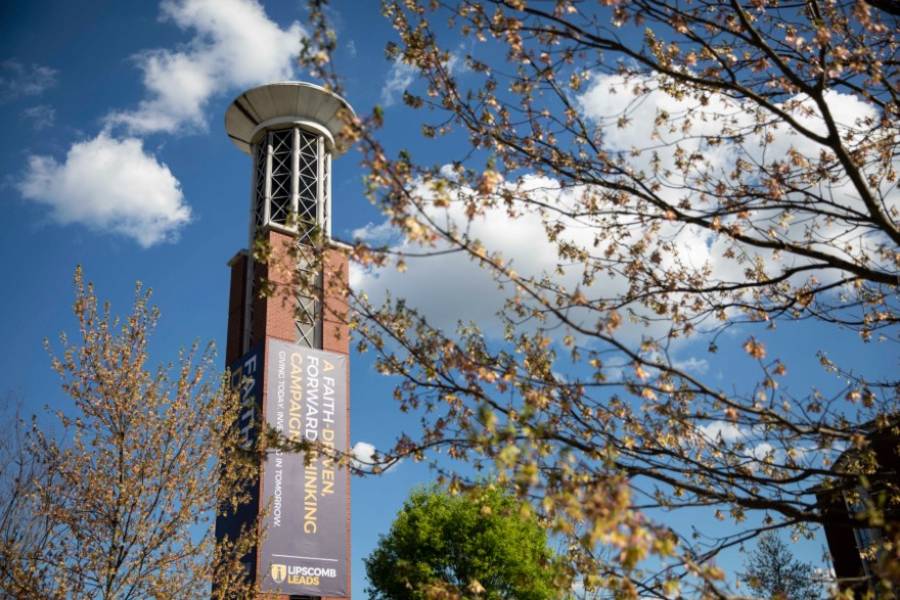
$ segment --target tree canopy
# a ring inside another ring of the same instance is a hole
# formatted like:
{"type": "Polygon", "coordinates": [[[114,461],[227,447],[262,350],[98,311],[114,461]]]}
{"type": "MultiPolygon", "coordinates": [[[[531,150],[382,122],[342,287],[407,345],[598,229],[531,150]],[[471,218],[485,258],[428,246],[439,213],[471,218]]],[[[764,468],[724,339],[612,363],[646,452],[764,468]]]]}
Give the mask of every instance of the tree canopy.
{"type": "MultiPolygon", "coordinates": [[[[747,2],[452,0],[384,0],[382,6],[397,35],[386,47],[388,58],[417,75],[403,102],[422,113],[422,135],[440,145],[440,160],[422,163],[413,152],[386,147],[379,135],[385,112],[347,119],[343,140],[361,150],[371,199],[401,239],[395,243],[357,239],[354,259],[377,274],[439,272],[466,259],[491,277],[503,296],[495,318],[446,326],[408,299],[351,288],[348,319],[361,349],[374,351],[381,372],[402,378],[396,392],[401,409],[422,413],[423,430],[404,432],[387,460],[439,450],[476,467],[493,467],[539,510],[554,531],[570,536],[570,558],[590,586],[631,597],[669,597],[678,590],[716,597],[730,590],[714,557],[768,530],[785,528],[806,537],[825,519],[813,493],[823,486],[851,495],[883,466],[869,452],[869,431],[898,428],[898,379],[875,366],[839,364],[829,343],[843,352],[896,352],[900,263],[897,175],[898,156],[897,19],[890,11],[859,1],[747,2]],[[787,326],[803,337],[798,347],[823,368],[815,380],[772,350],[772,339],[787,326]],[[691,532],[674,511],[699,508],[730,526],[691,532]],[[835,460],[848,447],[872,459],[835,469],[835,460]],[[719,360],[725,375],[721,381],[702,367],[719,360]]],[[[340,66],[331,59],[338,39],[327,22],[327,1],[313,0],[303,63],[335,90],[341,90],[340,66]]],[[[864,518],[877,525],[900,499],[895,478],[864,518]]],[[[897,552],[885,552],[879,575],[896,579],[897,552]]],[[[453,485],[466,485],[466,472],[439,461],[453,485]]]]}
{"type": "Polygon", "coordinates": [[[757,540],[757,544],[745,564],[745,571],[740,575],[754,593],[768,600],[818,600],[822,597],[823,585],[815,580],[815,572],[810,564],[799,561],[792,555],[787,545],[774,534],[768,533],[760,536],[757,540]]]}
{"type": "Polygon", "coordinates": [[[408,600],[432,598],[465,598],[547,600],[564,597],[567,583],[562,564],[549,547],[546,533],[528,507],[496,489],[479,487],[466,494],[452,495],[438,489],[416,491],[406,500],[387,535],[380,538],[377,548],[365,559],[369,597],[375,600],[408,600]]]}
{"type": "Polygon", "coordinates": [[[80,269],[76,271],[74,311],[78,326],[77,336],[60,335],[60,350],[52,354],[52,366],[73,406],[57,410],[58,425],[49,426],[9,419],[0,454],[0,595],[7,598],[164,599],[253,597],[241,561],[256,541],[255,530],[217,546],[213,526],[217,511],[226,512],[249,500],[247,484],[259,473],[254,454],[243,452],[241,434],[234,425],[241,404],[227,383],[211,375],[213,349],[184,351],[177,364],[154,368],[149,365],[148,343],[159,313],[150,303],[150,292],[137,285],[133,310],[126,318],[118,319],[107,305],[98,302],[92,286],[84,283],[80,269]]]}

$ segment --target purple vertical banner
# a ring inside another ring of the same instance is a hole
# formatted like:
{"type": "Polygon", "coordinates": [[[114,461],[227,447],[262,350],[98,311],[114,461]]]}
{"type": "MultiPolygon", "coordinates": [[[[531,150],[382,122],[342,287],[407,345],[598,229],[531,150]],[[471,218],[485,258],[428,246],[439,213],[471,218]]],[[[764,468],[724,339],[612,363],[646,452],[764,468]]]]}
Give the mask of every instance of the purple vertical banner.
{"type": "Polygon", "coordinates": [[[344,451],[347,444],[347,356],[300,346],[269,338],[267,351],[265,417],[269,426],[289,440],[318,442],[324,449],[304,454],[272,450],[265,459],[262,483],[262,505],[267,508],[258,560],[261,591],[301,595],[347,597],[347,471],[338,466],[330,451],[344,451]]]}
{"type": "MultiPolygon", "coordinates": [[[[232,388],[237,391],[240,403],[240,410],[234,426],[238,428],[242,441],[242,447],[246,450],[252,449],[256,442],[262,403],[263,347],[260,345],[229,365],[232,388]]],[[[216,540],[221,541],[227,538],[233,541],[239,537],[243,528],[252,526],[258,516],[259,498],[259,481],[253,481],[247,490],[250,495],[249,501],[238,506],[236,511],[226,514],[218,513],[216,520],[216,540]]],[[[254,552],[250,552],[241,559],[248,573],[252,573],[255,560],[254,552]]]]}

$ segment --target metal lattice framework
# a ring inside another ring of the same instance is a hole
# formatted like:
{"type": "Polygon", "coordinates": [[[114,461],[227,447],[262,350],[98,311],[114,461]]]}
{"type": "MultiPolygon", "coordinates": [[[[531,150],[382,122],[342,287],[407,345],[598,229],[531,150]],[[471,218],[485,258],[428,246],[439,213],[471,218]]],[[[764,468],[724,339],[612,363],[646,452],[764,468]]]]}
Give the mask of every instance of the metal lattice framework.
{"type": "Polygon", "coordinates": [[[254,229],[264,226],[266,218],[265,212],[266,206],[265,199],[267,195],[266,190],[267,182],[268,148],[268,144],[260,144],[256,146],[255,156],[254,177],[254,211],[253,219],[254,229]]]}
{"type": "Polygon", "coordinates": [[[293,198],[292,180],[293,144],[293,130],[283,130],[270,133],[271,161],[269,215],[269,222],[288,226],[292,210],[293,198]]]}
{"type": "MultiPolygon", "coordinates": [[[[327,231],[325,209],[328,201],[330,157],[327,152],[324,139],[320,134],[307,131],[296,125],[290,128],[267,131],[254,147],[254,175],[251,241],[266,229],[271,228],[293,234],[299,246],[309,247],[316,231],[327,231]]],[[[295,293],[297,309],[295,319],[297,342],[308,347],[321,347],[321,284],[322,276],[302,262],[297,266],[300,279],[309,284],[295,293]]],[[[248,300],[251,306],[256,295],[255,290],[248,300]]],[[[245,345],[249,344],[249,330],[245,338],[245,345]]],[[[252,307],[248,319],[252,324],[252,307]]]]}
{"type": "Polygon", "coordinates": [[[321,143],[320,138],[300,131],[298,154],[299,152],[298,170],[298,213],[297,213],[299,232],[302,239],[307,239],[315,226],[320,224],[319,205],[319,155],[321,143]]]}
{"type": "Polygon", "coordinates": [[[296,303],[295,321],[296,337],[297,342],[308,347],[321,347],[321,282],[320,273],[313,271],[302,259],[298,266],[298,270],[301,280],[310,283],[313,290],[305,289],[298,289],[295,295],[296,303]],[[306,294],[307,291],[312,291],[313,295],[306,294]]]}

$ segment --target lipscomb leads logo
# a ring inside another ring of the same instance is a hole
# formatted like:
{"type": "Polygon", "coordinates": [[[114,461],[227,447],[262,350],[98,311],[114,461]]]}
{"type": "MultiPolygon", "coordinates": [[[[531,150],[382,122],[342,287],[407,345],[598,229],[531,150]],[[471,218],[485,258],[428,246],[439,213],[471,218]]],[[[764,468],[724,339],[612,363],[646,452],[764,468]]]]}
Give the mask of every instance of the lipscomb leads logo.
{"type": "Polygon", "coordinates": [[[271,569],[271,576],[275,583],[282,583],[285,579],[287,575],[287,569],[286,565],[280,564],[272,564],[271,569]]]}

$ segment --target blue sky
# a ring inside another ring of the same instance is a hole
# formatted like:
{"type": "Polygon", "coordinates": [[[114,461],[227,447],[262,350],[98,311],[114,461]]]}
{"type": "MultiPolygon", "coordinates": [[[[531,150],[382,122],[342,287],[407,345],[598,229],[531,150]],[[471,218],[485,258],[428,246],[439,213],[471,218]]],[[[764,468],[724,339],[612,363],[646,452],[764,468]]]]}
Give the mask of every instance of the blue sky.
{"type": "MultiPolygon", "coordinates": [[[[213,340],[223,349],[227,315],[228,259],[246,244],[250,162],[225,136],[221,120],[230,101],[245,88],[274,79],[303,78],[291,59],[299,44],[303,14],[300,2],[266,2],[264,6],[237,0],[209,4],[188,0],[175,3],[92,2],[6,2],[0,10],[0,108],[5,142],[0,149],[0,196],[4,217],[0,222],[0,252],[5,270],[0,309],[4,377],[0,392],[21,401],[28,412],[66,406],[41,341],[71,327],[71,276],[77,263],[118,312],[127,312],[136,279],[151,287],[163,315],[152,348],[156,362],[169,360],[194,340],[213,340]],[[240,35],[228,24],[231,17],[243,24],[240,35]],[[266,42],[266,52],[246,52],[266,42]]],[[[384,58],[384,42],[392,37],[389,25],[379,14],[377,1],[337,2],[333,16],[339,32],[338,66],[345,76],[347,98],[360,114],[379,104],[387,108],[383,138],[390,147],[411,147],[421,161],[442,161],[441,147],[423,144],[398,96],[414,78],[384,58]]],[[[431,478],[427,468],[407,462],[383,477],[353,480],[353,593],[362,598],[364,571],[361,560],[385,531],[410,488],[431,478]]],[[[822,377],[811,350],[827,341],[835,356],[887,374],[896,366],[891,352],[873,345],[861,353],[852,334],[820,334],[815,328],[797,324],[769,337],[770,353],[785,356],[801,383],[822,377]]],[[[400,417],[391,400],[392,383],[374,374],[369,356],[353,356],[351,440],[387,447],[403,425],[415,426],[413,419],[400,417]]],[[[363,196],[357,153],[351,152],[334,165],[334,235],[349,241],[357,230],[375,237],[382,219],[363,196]]],[[[467,314],[460,299],[492,286],[474,278],[452,295],[458,279],[445,276],[428,287],[412,268],[404,280],[388,279],[381,283],[418,297],[449,324],[458,318],[487,319],[492,302],[471,304],[467,314]]],[[[699,367],[720,378],[743,357],[737,342],[716,361],[699,367]]],[[[818,560],[823,542],[819,540],[795,548],[805,560],[818,560]]]]}
{"type": "MultiPolygon", "coordinates": [[[[23,403],[26,412],[67,406],[41,342],[63,330],[73,331],[71,277],[77,263],[119,314],[128,312],[136,279],[151,287],[163,315],[151,347],[154,362],[176,359],[178,349],[200,339],[224,348],[229,272],[225,262],[246,244],[250,162],[225,136],[222,123],[227,104],[245,88],[272,79],[264,73],[258,80],[228,81],[229,64],[210,67],[218,79],[196,113],[182,117],[176,131],[132,131],[121,125],[110,126],[110,115],[139,111],[141,101],[153,97],[143,83],[141,63],[154,52],[179,52],[215,63],[218,48],[204,48],[194,26],[180,26],[155,3],[97,2],[93,3],[50,2],[46,3],[5,3],[0,10],[0,99],[5,139],[16,140],[0,148],[0,196],[5,216],[0,222],[0,254],[9,267],[0,301],[0,329],[8,344],[2,356],[6,373],[0,393],[23,403]],[[160,197],[156,214],[116,218],[105,217],[105,203],[141,203],[149,188],[160,197]],[[55,190],[54,198],[26,198],[20,187],[27,180],[55,190]],[[89,160],[110,155],[120,160],[111,171],[79,170],[89,160]],[[64,203],[93,201],[99,206],[73,216],[64,203]],[[33,156],[50,162],[45,176],[34,181],[33,156]],[[77,147],[87,154],[79,163],[77,147]]],[[[353,3],[352,20],[337,13],[344,43],[340,52],[348,68],[347,95],[359,112],[385,100],[381,90],[391,78],[391,64],[383,58],[383,41],[390,32],[373,2],[353,3]]],[[[411,487],[430,478],[427,468],[408,463],[381,478],[353,479],[353,593],[361,598],[365,576],[360,558],[369,553],[411,487]]],[[[356,357],[352,369],[352,440],[388,446],[397,432],[389,382],[374,375],[366,357],[356,357]]],[[[333,234],[350,240],[353,230],[381,220],[362,195],[361,174],[352,153],[335,163],[333,234]]],[[[300,39],[290,31],[303,14],[298,3],[267,3],[264,16],[282,37],[300,39]]],[[[301,78],[288,51],[258,66],[264,71],[301,78]]]]}

